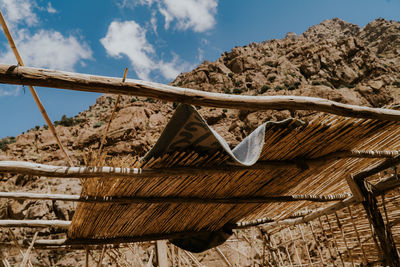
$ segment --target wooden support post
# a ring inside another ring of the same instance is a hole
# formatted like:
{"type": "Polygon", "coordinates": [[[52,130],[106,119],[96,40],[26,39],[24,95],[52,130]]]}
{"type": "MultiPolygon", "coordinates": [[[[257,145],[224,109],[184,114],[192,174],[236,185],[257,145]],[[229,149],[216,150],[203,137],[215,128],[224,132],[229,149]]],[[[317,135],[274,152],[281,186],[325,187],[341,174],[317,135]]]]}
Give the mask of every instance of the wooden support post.
{"type": "Polygon", "coordinates": [[[98,267],[102,267],[102,264],[105,252],[107,248],[107,247],[108,246],[104,245],[101,252],[97,266],[98,267]]]}
{"type": "Polygon", "coordinates": [[[167,242],[164,240],[160,240],[156,241],[157,254],[157,258],[158,266],[161,267],[168,267],[167,245],[167,242]]]}
{"type": "Polygon", "coordinates": [[[85,252],[85,267],[89,267],[89,249],[86,249],[85,252]]]}
{"type": "Polygon", "coordinates": [[[346,177],[346,179],[347,183],[351,191],[353,196],[357,202],[362,202],[364,200],[363,197],[363,196],[360,190],[353,177],[353,175],[350,175],[346,177]]]}
{"type": "Polygon", "coordinates": [[[296,257],[299,265],[302,266],[302,262],[300,257],[298,251],[297,247],[295,243],[295,239],[294,238],[291,230],[290,227],[287,228],[288,230],[291,241],[293,245],[293,247],[295,251],[296,257]]]}
{"type": "Polygon", "coordinates": [[[400,260],[390,227],[390,225],[385,225],[382,215],[378,207],[377,200],[371,191],[367,189],[366,185],[364,180],[356,180],[356,181],[365,200],[362,203],[367,214],[370,223],[373,227],[373,229],[379,240],[379,245],[383,255],[383,264],[387,266],[400,266],[400,260]]]}

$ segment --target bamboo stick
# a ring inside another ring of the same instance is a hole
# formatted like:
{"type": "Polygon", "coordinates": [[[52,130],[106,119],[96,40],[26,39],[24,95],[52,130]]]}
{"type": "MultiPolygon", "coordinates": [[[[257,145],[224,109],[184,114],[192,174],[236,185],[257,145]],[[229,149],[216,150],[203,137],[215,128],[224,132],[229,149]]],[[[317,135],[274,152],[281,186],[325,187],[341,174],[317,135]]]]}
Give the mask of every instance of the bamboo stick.
{"type": "Polygon", "coordinates": [[[102,264],[105,252],[106,252],[107,247],[104,245],[101,252],[97,266],[98,267],[102,267],[102,264]]]}
{"type": "MultiPolygon", "coordinates": [[[[19,251],[22,256],[23,258],[24,256],[24,252],[23,254],[22,248],[18,242],[15,235],[11,229],[8,229],[9,233],[10,234],[13,241],[15,245],[19,251]]],[[[29,259],[28,261],[28,265],[29,267],[33,267],[33,266],[29,259]]]]}
{"type": "Polygon", "coordinates": [[[215,249],[219,255],[221,257],[228,267],[232,267],[233,266],[229,261],[228,259],[218,247],[215,248],[215,249]]]}
{"type": "MultiPolygon", "coordinates": [[[[61,194],[44,194],[24,192],[0,192],[0,198],[15,199],[47,200],[55,200],[79,202],[92,203],[134,203],[138,204],[143,203],[186,203],[207,204],[211,204],[215,203],[220,204],[237,204],[260,203],[283,202],[310,201],[315,202],[325,202],[343,200],[344,198],[342,194],[336,195],[319,196],[311,195],[274,196],[262,196],[258,197],[246,196],[226,198],[210,198],[162,196],[163,197],[139,196],[124,197],[104,196],[99,197],[93,196],[65,195],[61,194]]],[[[268,219],[262,219],[262,221],[256,221],[255,224],[265,223],[268,219]]],[[[249,225],[245,225],[239,224],[247,228],[249,225]]]]}
{"type": "MultiPolygon", "coordinates": [[[[32,85],[28,85],[28,87],[38,107],[48,126],[59,147],[66,158],[70,166],[73,166],[73,163],[62,144],[58,136],[54,126],[49,117],[39,97],[36,92],[36,91],[32,85]]],[[[10,46],[17,60],[19,66],[24,66],[24,64],[20,55],[13,40],[1,11],[0,12],[0,23],[3,29],[10,46]]]]}
{"type": "Polygon", "coordinates": [[[0,82],[3,83],[38,86],[93,92],[149,97],[172,102],[178,102],[188,104],[224,108],[231,108],[249,110],[285,109],[296,110],[310,110],[330,113],[343,116],[372,119],[389,120],[400,121],[400,111],[378,108],[373,108],[344,104],[324,99],[310,97],[294,96],[241,96],[226,94],[208,92],[185,88],[181,88],[150,82],[129,79],[122,85],[120,78],[106,77],[83,74],[36,68],[0,64],[0,82]]]}

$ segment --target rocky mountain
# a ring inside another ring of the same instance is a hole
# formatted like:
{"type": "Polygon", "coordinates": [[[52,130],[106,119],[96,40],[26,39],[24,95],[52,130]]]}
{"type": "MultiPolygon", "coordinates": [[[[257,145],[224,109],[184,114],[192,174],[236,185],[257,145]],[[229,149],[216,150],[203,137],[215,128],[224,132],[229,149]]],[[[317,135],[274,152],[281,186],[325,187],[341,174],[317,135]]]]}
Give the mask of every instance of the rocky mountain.
{"type": "MultiPolygon", "coordinates": [[[[230,94],[255,95],[298,95],[319,97],[345,103],[376,107],[398,104],[400,99],[400,22],[378,19],[361,28],[356,25],[334,18],[313,26],[300,35],[288,33],[285,38],[279,40],[275,39],[233,48],[230,52],[225,52],[214,62],[205,61],[192,71],[180,74],[171,84],[176,86],[230,94]]],[[[109,132],[104,150],[111,156],[131,155],[142,156],[155,143],[177,104],[141,98],[123,96],[116,115],[109,132]]],[[[61,139],[76,165],[84,164],[84,153],[90,150],[97,150],[115,102],[115,96],[103,95],[87,110],[72,118],[63,117],[55,124],[61,139]]],[[[293,115],[308,121],[314,114],[308,111],[272,111],[254,112],[198,107],[209,124],[233,147],[256,127],[267,120],[280,120],[293,115]]],[[[18,136],[0,140],[0,160],[23,160],[40,163],[49,163],[57,165],[67,165],[48,128],[38,126],[18,136]]],[[[0,218],[29,219],[70,219],[73,213],[73,204],[26,201],[22,203],[0,200],[0,218]]],[[[0,190],[5,191],[45,191],[80,194],[80,182],[66,182],[60,179],[47,180],[43,178],[8,175],[3,175],[0,190]]],[[[20,234],[29,233],[21,230],[20,234]]]]}

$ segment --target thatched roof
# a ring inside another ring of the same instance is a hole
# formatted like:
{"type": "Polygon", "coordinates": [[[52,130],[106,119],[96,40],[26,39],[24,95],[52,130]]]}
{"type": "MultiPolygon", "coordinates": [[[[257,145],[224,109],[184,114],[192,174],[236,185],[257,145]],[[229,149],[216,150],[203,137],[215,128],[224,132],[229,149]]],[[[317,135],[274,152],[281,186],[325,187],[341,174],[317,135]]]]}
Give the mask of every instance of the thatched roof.
{"type": "MultiPolygon", "coordinates": [[[[211,171],[175,176],[160,173],[159,177],[127,179],[118,178],[112,179],[99,178],[85,180],[82,192],[82,196],[143,197],[188,197],[202,199],[241,198],[300,194],[321,195],[335,194],[350,192],[345,178],[380,160],[375,158],[350,158],[328,159],[327,155],[345,151],[399,150],[400,142],[400,128],[397,122],[341,117],[334,115],[322,115],[307,124],[295,119],[290,119],[277,123],[269,122],[260,126],[232,150],[220,136],[208,126],[193,106],[181,105],[177,109],[157,143],[141,161],[137,161],[132,167],[139,167],[144,169],[173,169],[181,167],[195,167],[211,171]],[[263,168],[234,169],[216,172],[211,170],[224,166],[249,166],[267,161],[276,163],[263,168]],[[323,159],[312,165],[307,163],[312,159],[323,159]],[[296,164],[280,165],[280,163],[295,162],[296,164]]],[[[319,207],[320,203],[301,202],[224,204],[220,203],[146,203],[141,204],[113,203],[79,203],[68,233],[68,238],[72,240],[138,237],[184,232],[217,231],[230,224],[262,217],[283,218],[306,207],[319,207]]]]}

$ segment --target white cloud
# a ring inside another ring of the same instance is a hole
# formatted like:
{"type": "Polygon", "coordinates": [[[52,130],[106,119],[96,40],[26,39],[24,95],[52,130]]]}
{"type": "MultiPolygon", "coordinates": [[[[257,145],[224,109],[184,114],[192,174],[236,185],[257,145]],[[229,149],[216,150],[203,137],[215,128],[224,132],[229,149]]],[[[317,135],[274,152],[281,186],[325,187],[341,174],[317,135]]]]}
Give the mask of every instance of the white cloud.
{"type": "Polygon", "coordinates": [[[20,23],[25,23],[30,26],[34,25],[39,21],[36,15],[33,11],[33,7],[36,3],[35,1],[27,0],[0,0],[0,7],[4,14],[6,21],[13,25],[20,23]]]}
{"type": "Polygon", "coordinates": [[[160,12],[165,18],[165,26],[167,30],[171,22],[175,20],[177,21],[177,28],[184,30],[191,28],[197,32],[203,32],[209,30],[214,27],[215,23],[215,19],[214,17],[217,11],[217,0],[159,0],[159,8],[160,12]]]}
{"type": "Polygon", "coordinates": [[[47,8],[46,9],[48,13],[57,13],[57,10],[52,6],[51,2],[49,2],[47,8]]]}
{"type": "Polygon", "coordinates": [[[119,58],[123,55],[127,56],[131,62],[132,65],[139,78],[145,80],[150,80],[150,73],[153,71],[159,71],[164,78],[172,79],[185,68],[185,64],[178,64],[179,59],[175,54],[172,62],[165,62],[161,60],[157,60],[155,50],[151,44],[148,41],[146,37],[146,30],[139,25],[134,21],[127,21],[123,22],[113,21],[109,26],[106,36],[100,40],[107,52],[107,54],[115,58],[119,58]]]}
{"type": "MultiPolygon", "coordinates": [[[[76,38],[72,36],[65,37],[60,33],[56,31],[40,30],[36,33],[32,35],[26,30],[21,30],[17,32],[15,41],[25,65],[27,66],[42,67],[72,71],[77,63],[83,64],[82,60],[92,58],[92,51],[86,43],[82,43],[76,38]]],[[[7,49],[8,50],[0,54],[0,62],[12,64],[17,63],[11,50],[7,49]]]]}
{"type": "Polygon", "coordinates": [[[150,21],[151,27],[154,33],[157,34],[157,23],[156,12],[154,11],[153,10],[152,15],[150,21]]]}
{"type": "Polygon", "coordinates": [[[13,87],[9,86],[6,86],[6,88],[2,87],[5,85],[1,85],[0,90],[0,97],[7,96],[17,96],[19,95],[21,90],[21,86],[17,86],[13,87]]]}
{"type": "Polygon", "coordinates": [[[105,48],[108,54],[113,57],[120,57],[123,53],[129,58],[136,72],[141,79],[149,79],[149,73],[154,67],[155,63],[151,60],[150,55],[154,53],[154,49],[151,44],[148,43],[146,37],[146,31],[142,28],[134,21],[119,22],[113,21],[109,27],[106,36],[100,40],[100,41],[105,48]]]}
{"type": "Polygon", "coordinates": [[[129,7],[133,8],[138,5],[146,5],[149,7],[156,5],[159,12],[164,16],[165,22],[165,27],[167,30],[172,22],[176,21],[176,28],[182,30],[192,29],[196,32],[204,32],[213,28],[216,22],[215,20],[215,16],[217,12],[218,0],[135,0],[123,0],[121,7],[129,7]]]}

